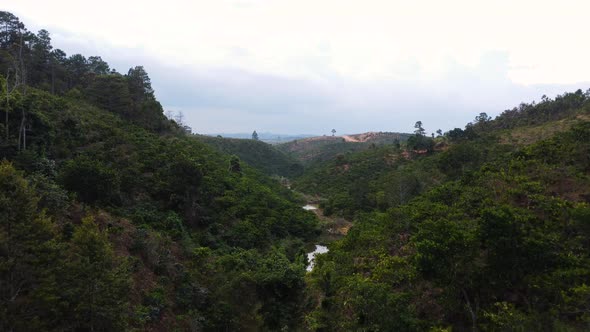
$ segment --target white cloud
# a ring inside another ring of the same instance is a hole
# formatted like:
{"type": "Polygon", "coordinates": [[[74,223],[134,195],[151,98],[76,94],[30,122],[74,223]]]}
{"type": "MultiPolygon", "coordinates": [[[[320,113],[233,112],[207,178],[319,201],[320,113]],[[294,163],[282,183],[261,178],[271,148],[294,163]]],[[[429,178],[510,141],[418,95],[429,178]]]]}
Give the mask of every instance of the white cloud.
{"type": "Polygon", "coordinates": [[[511,79],[519,83],[573,83],[587,80],[590,75],[590,66],[584,65],[590,55],[590,44],[583,42],[590,2],[583,0],[542,1],[534,0],[510,0],[484,1],[462,0],[434,1],[324,0],[222,1],[218,0],[200,1],[169,0],[165,1],[121,1],[107,0],[95,3],[61,0],[44,1],[20,0],[8,4],[8,8],[36,23],[54,29],[68,31],[88,39],[107,41],[117,47],[142,48],[166,61],[187,65],[226,65],[251,70],[291,76],[317,77],[314,67],[301,66],[300,59],[322,57],[331,70],[348,77],[367,79],[396,76],[407,70],[407,59],[420,65],[422,75],[433,76],[445,70],[445,63],[440,60],[447,56],[464,65],[475,65],[487,51],[504,51],[510,55],[511,79]],[[241,49],[246,56],[236,57],[235,49],[241,49]]]}
{"type": "MultiPolygon", "coordinates": [[[[504,0],[486,1],[464,0],[431,1],[371,0],[210,0],[124,1],[104,0],[96,3],[62,0],[19,0],[5,4],[6,9],[14,12],[30,27],[47,29],[53,33],[54,44],[71,53],[89,50],[115,65],[152,64],[147,68],[165,105],[180,105],[193,109],[224,109],[223,114],[277,109],[284,102],[281,112],[301,112],[313,108],[318,121],[328,120],[334,113],[345,112],[352,117],[362,113],[370,115],[346,126],[352,131],[363,125],[378,129],[379,121],[373,123],[365,119],[375,116],[387,117],[387,123],[407,122],[402,113],[409,110],[424,121],[430,114],[442,126],[456,126],[470,114],[483,110],[493,113],[543,94],[563,92],[564,84],[571,86],[590,80],[590,43],[584,41],[590,2],[586,0],[504,0]],[[180,73],[183,81],[195,83],[200,91],[190,92],[191,86],[184,86],[186,97],[172,91],[178,88],[174,80],[159,79],[165,71],[180,73]],[[441,111],[456,112],[450,116],[440,116],[441,111]],[[189,73],[205,77],[188,77],[189,73]]],[[[295,130],[296,119],[288,120],[288,113],[274,126],[295,130]]]]}

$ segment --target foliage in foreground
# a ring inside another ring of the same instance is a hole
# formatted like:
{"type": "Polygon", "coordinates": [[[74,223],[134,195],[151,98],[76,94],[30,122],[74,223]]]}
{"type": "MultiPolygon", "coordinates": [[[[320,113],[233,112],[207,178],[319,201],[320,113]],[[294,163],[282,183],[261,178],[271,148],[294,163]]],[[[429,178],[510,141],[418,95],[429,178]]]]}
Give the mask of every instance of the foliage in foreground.
{"type": "Polygon", "coordinates": [[[62,51],[52,50],[47,30],[32,35],[11,13],[1,12],[0,70],[9,76],[0,75],[0,117],[2,121],[0,147],[0,257],[0,331],[236,330],[275,330],[302,325],[305,263],[304,246],[318,234],[316,216],[302,209],[292,193],[239,159],[217,152],[183,130],[178,124],[165,118],[143,67],[133,67],[125,76],[112,71],[100,57],[66,56],[62,51]]]}
{"type": "Polygon", "coordinates": [[[375,212],[361,215],[345,238],[331,246],[329,253],[320,259],[310,279],[316,293],[317,307],[308,317],[309,328],[321,330],[421,330],[449,328],[456,330],[587,330],[590,326],[588,285],[590,281],[590,204],[590,123],[575,125],[568,131],[486,163],[475,171],[464,173],[460,178],[435,187],[407,204],[392,208],[383,213],[375,212]]]}

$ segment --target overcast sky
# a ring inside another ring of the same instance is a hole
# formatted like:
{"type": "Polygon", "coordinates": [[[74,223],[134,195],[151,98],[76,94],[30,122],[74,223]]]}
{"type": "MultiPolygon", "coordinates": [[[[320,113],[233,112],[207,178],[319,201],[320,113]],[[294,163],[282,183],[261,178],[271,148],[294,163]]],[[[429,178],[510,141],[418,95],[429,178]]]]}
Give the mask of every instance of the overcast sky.
{"type": "Polygon", "coordinates": [[[30,30],[46,29],[52,34],[52,44],[69,54],[99,55],[123,74],[133,65],[143,65],[149,73],[157,96],[166,110],[183,111],[189,125],[198,133],[261,132],[327,134],[334,127],[340,134],[370,131],[412,131],[414,122],[421,120],[428,132],[462,127],[482,111],[494,116],[525,101],[539,100],[543,94],[551,96],[568,91],[590,88],[590,47],[587,22],[590,5],[589,0],[484,0],[420,0],[406,1],[384,0],[219,0],[115,1],[19,0],[4,2],[2,7],[20,17],[30,30]]]}

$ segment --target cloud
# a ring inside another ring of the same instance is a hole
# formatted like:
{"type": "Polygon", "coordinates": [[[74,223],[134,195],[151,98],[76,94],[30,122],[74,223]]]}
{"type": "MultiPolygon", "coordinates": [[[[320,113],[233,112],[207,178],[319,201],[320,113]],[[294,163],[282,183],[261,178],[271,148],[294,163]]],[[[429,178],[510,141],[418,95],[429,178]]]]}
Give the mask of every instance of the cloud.
{"type": "Polygon", "coordinates": [[[322,108],[332,102],[331,98],[325,87],[312,81],[244,71],[240,69],[220,68],[188,69],[168,68],[162,68],[152,73],[156,86],[162,87],[158,95],[163,102],[182,107],[198,106],[204,108],[239,108],[247,112],[265,114],[284,111],[289,112],[306,109],[307,107],[322,108]]]}
{"type": "Polygon", "coordinates": [[[590,56],[590,46],[578,37],[586,30],[586,14],[590,9],[590,3],[585,0],[563,0],[558,4],[545,0],[495,1],[461,0],[437,1],[368,0],[361,2],[333,0],[275,0],[271,1],[251,0],[212,1],[208,0],[129,1],[104,0],[98,5],[90,7],[85,2],[20,0],[7,3],[6,7],[26,19],[54,31],[60,29],[95,42],[103,41],[122,48],[142,48],[161,61],[170,61],[188,66],[227,67],[292,77],[316,78],[326,68],[342,76],[360,79],[379,79],[393,77],[406,71],[407,61],[416,61],[425,76],[439,74],[444,68],[444,58],[449,57],[463,65],[475,65],[486,52],[498,50],[509,53],[509,76],[512,81],[524,84],[554,83],[573,83],[583,81],[590,77],[590,67],[584,64],[590,56]],[[300,66],[308,59],[323,59],[320,66],[300,66]],[[247,56],[236,56],[236,49],[247,56]]]}
{"type": "Polygon", "coordinates": [[[546,1],[493,1],[451,0],[446,2],[421,0],[416,2],[370,0],[360,3],[333,0],[267,1],[258,0],[141,2],[105,0],[90,13],[87,5],[63,0],[44,2],[21,0],[9,3],[8,10],[14,10],[33,31],[46,27],[52,34],[54,46],[72,54],[99,55],[124,74],[133,65],[144,65],[150,75],[157,96],[166,109],[183,110],[190,126],[200,133],[256,130],[289,133],[326,133],[334,126],[340,134],[372,130],[393,131],[411,131],[415,121],[421,120],[429,131],[461,127],[482,111],[494,116],[520,103],[589,86],[590,66],[585,65],[590,55],[590,46],[579,39],[590,4],[581,0],[564,0],[559,5],[546,1]]]}
{"type": "Polygon", "coordinates": [[[352,79],[332,74],[326,80],[298,79],[250,72],[237,69],[204,69],[184,72],[180,69],[155,67],[151,74],[157,84],[158,96],[170,109],[183,110],[195,131],[203,133],[238,131],[247,132],[254,130],[287,133],[328,133],[333,126],[341,133],[352,133],[368,131],[411,131],[415,121],[421,120],[431,133],[440,128],[446,130],[463,126],[481,112],[496,115],[525,101],[539,100],[542,94],[550,96],[584,87],[580,85],[525,85],[513,83],[508,77],[509,69],[508,55],[504,52],[492,52],[484,55],[476,66],[466,66],[449,59],[443,73],[435,79],[422,79],[417,68],[415,76],[404,79],[362,80],[352,79]]]}

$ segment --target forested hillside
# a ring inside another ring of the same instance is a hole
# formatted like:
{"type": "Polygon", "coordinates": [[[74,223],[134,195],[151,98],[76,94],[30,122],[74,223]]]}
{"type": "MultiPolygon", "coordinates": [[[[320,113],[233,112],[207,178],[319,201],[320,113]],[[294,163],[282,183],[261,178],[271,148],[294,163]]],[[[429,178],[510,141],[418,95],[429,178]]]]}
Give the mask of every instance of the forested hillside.
{"type": "Polygon", "coordinates": [[[30,32],[12,13],[0,12],[0,331],[589,331],[590,323],[590,91],[580,90],[509,109],[493,120],[483,112],[465,126],[427,137],[421,121],[416,122],[414,134],[379,133],[305,139],[274,147],[258,141],[192,135],[185,125],[165,117],[146,69],[139,64],[121,75],[99,56],[68,55],[52,46],[49,31],[30,32]],[[327,245],[330,252],[316,256],[314,268],[308,273],[307,251],[315,244],[327,245]],[[293,191],[280,184],[273,175],[289,178],[293,191]],[[320,202],[315,214],[301,206],[320,202]],[[347,227],[335,232],[336,220],[347,227]]]}
{"type": "Polygon", "coordinates": [[[1,89],[0,116],[2,120],[0,184],[0,331],[238,330],[274,330],[301,325],[305,266],[304,244],[318,234],[316,216],[303,210],[290,192],[235,157],[216,152],[166,118],[152,90],[147,72],[140,66],[132,68],[124,75],[115,72],[99,57],[69,56],[52,48],[48,31],[32,34],[12,13],[0,12],[0,75],[1,89]]]}
{"type": "MultiPolygon", "coordinates": [[[[583,331],[589,329],[590,281],[590,121],[590,92],[579,91],[535,104],[523,104],[517,109],[507,111],[494,120],[482,114],[464,130],[456,128],[429,144],[437,149],[417,151],[412,145],[404,149],[386,148],[345,157],[321,165],[300,179],[296,187],[326,195],[325,209],[354,218],[354,225],[345,238],[333,244],[329,253],[319,259],[309,281],[315,294],[317,308],[307,317],[310,329],[341,331],[359,330],[408,331],[440,330],[531,331],[583,331]]],[[[425,139],[418,136],[410,141],[425,139]]]]}
{"type": "Polygon", "coordinates": [[[225,153],[238,156],[244,162],[270,176],[275,175],[291,178],[302,175],[303,167],[298,161],[275,148],[275,147],[267,143],[258,140],[215,137],[200,135],[196,135],[198,139],[208,144],[225,153]]]}
{"type": "Polygon", "coordinates": [[[433,138],[424,136],[419,130],[404,143],[379,146],[374,146],[363,152],[340,154],[326,161],[310,165],[304,175],[295,180],[294,187],[298,190],[324,198],[323,206],[327,214],[333,213],[350,218],[359,212],[377,210],[383,211],[408,202],[417,195],[435,186],[476,170],[485,163],[502,158],[507,153],[516,151],[526,145],[548,138],[577,124],[587,122],[590,118],[588,94],[579,90],[574,93],[567,93],[553,100],[543,97],[542,103],[522,104],[517,108],[506,111],[493,121],[485,114],[478,115],[475,120],[463,129],[457,128],[433,138]]]}

